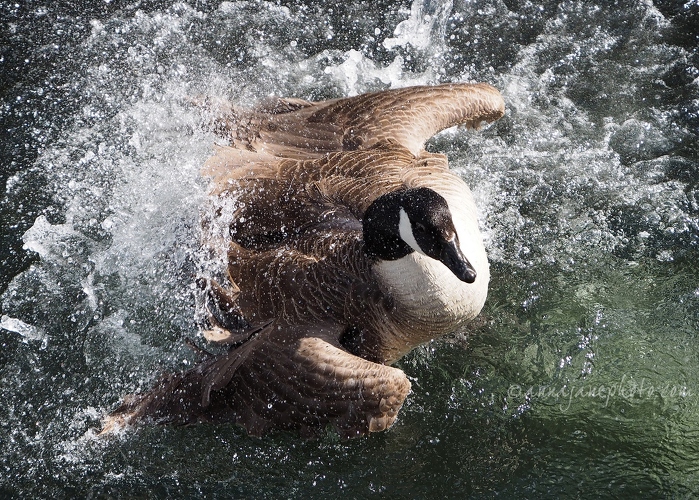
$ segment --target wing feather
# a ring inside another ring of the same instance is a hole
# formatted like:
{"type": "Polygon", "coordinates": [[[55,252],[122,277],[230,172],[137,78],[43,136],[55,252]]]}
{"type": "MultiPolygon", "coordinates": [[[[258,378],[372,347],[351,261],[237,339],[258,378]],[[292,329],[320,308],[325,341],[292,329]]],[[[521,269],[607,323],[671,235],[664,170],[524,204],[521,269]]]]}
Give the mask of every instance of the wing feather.
{"type": "Polygon", "coordinates": [[[268,155],[291,158],[318,157],[328,152],[367,149],[386,142],[396,142],[416,155],[423,149],[425,141],[441,130],[458,125],[473,128],[499,119],[505,112],[503,97],[494,87],[482,83],[474,84],[456,83],[433,86],[420,86],[394,89],[347,98],[311,103],[306,101],[278,100],[278,106],[285,112],[276,112],[274,106],[259,108],[250,112],[230,111],[223,127],[218,128],[236,148],[255,151],[268,155]]]}
{"type": "Polygon", "coordinates": [[[160,422],[185,424],[201,422],[237,421],[252,435],[261,435],[272,429],[298,430],[306,434],[316,434],[331,424],[344,437],[356,436],[386,429],[392,425],[410,389],[410,383],[401,370],[362,359],[347,352],[338,345],[333,327],[290,327],[279,330],[276,325],[270,325],[267,330],[245,345],[204,361],[185,373],[163,377],[150,392],[127,399],[105,422],[104,433],[139,419],[150,418],[160,422]]]}

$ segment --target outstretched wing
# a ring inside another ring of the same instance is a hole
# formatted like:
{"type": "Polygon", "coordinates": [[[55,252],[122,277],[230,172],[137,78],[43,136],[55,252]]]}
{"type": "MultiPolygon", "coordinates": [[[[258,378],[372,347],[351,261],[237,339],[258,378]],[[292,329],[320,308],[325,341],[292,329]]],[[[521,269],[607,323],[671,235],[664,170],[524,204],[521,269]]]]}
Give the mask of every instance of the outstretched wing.
{"type": "Polygon", "coordinates": [[[314,103],[297,99],[278,99],[269,101],[250,112],[245,112],[228,107],[218,119],[216,130],[229,138],[233,147],[239,151],[238,158],[240,162],[266,160],[273,157],[298,158],[318,157],[328,152],[367,149],[381,143],[393,142],[406,148],[415,155],[422,151],[425,141],[441,130],[458,125],[475,128],[484,123],[495,121],[504,115],[504,102],[498,90],[487,84],[468,84],[463,83],[432,86],[415,86],[314,103]]]}
{"type": "Polygon", "coordinates": [[[342,437],[352,437],[386,429],[391,426],[410,389],[410,383],[401,370],[365,360],[348,353],[334,340],[337,334],[332,327],[289,327],[279,330],[276,324],[268,327],[246,343],[221,355],[206,360],[185,373],[163,377],[149,393],[133,396],[108,417],[103,432],[109,432],[116,427],[145,419],[151,419],[161,423],[187,424],[198,422],[237,422],[253,435],[262,435],[273,429],[295,430],[306,436],[313,436],[331,424],[342,437]]]}

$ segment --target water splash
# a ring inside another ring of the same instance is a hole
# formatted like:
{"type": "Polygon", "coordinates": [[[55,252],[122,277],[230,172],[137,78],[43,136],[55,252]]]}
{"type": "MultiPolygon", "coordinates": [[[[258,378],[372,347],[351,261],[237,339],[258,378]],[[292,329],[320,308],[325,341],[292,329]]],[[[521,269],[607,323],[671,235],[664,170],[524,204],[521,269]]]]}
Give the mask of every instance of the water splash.
{"type": "Polygon", "coordinates": [[[33,141],[41,151],[7,180],[2,206],[31,218],[13,234],[33,257],[2,294],[1,486],[37,497],[67,486],[82,494],[116,495],[137,491],[220,495],[221,490],[254,495],[313,490],[331,494],[339,488],[361,498],[370,486],[413,495],[496,492],[520,496],[544,483],[552,493],[581,494],[560,482],[613,488],[623,475],[650,493],[679,496],[695,484],[697,407],[695,398],[617,399],[604,408],[580,398],[561,416],[558,403],[506,397],[510,384],[609,383],[628,373],[640,379],[682,383],[693,380],[699,314],[695,258],[699,241],[697,178],[697,61],[692,49],[674,40],[679,21],[649,2],[625,2],[618,10],[588,2],[417,1],[408,3],[287,4],[259,1],[123,7],[106,15],[69,13],[60,18],[49,4],[28,16],[40,28],[50,20],[50,43],[31,48],[31,64],[49,69],[17,87],[17,102],[4,101],[0,113],[31,124],[21,142],[33,141]],[[122,395],[148,386],[156,372],[183,367],[193,359],[180,340],[197,332],[193,282],[198,272],[218,267],[200,251],[199,215],[207,189],[198,172],[214,141],[190,102],[199,97],[226,97],[246,106],[270,94],[320,99],[412,84],[477,80],[494,83],[506,96],[507,116],[481,133],[448,130],[428,146],[449,153],[450,163],[475,190],[493,268],[493,287],[485,317],[471,338],[462,331],[452,342],[431,345],[403,362],[416,387],[395,429],[379,439],[344,445],[330,438],[308,445],[283,436],[268,440],[247,440],[235,428],[152,429],[130,434],[114,445],[98,445],[91,430],[122,395]],[[674,485],[648,483],[648,470],[672,474],[674,485]],[[267,473],[270,463],[287,478],[283,482],[267,473]]]}
{"type": "Polygon", "coordinates": [[[13,318],[7,315],[3,315],[0,318],[0,328],[19,334],[25,341],[42,341],[42,348],[46,348],[46,343],[48,339],[45,332],[41,329],[26,323],[16,318],[13,318]]]}

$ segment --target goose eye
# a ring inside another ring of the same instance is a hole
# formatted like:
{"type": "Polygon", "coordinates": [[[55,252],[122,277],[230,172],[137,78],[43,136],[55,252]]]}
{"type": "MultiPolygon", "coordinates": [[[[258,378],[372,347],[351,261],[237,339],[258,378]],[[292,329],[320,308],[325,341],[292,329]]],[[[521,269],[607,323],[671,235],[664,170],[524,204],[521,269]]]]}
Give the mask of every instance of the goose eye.
{"type": "Polygon", "coordinates": [[[425,233],[427,230],[425,225],[419,222],[418,222],[414,224],[414,230],[419,231],[417,232],[425,233]]]}

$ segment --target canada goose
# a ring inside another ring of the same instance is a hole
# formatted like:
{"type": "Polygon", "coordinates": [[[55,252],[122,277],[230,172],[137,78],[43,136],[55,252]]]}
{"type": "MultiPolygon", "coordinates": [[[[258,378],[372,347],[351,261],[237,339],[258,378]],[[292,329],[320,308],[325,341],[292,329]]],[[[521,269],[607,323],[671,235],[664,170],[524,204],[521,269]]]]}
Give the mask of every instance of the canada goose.
{"type": "Polygon", "coordinates": [[[446,156],[424,152],[424,142],[440,130],[456,125],[476,126],[503,116],[505,106],[498,91],[486,84],[454,84],[429,87],[413,87],[315,103],[293,99],[275,99],[246,114],[229,108],[216,121],[217,131],[229,138],[231,146],[221,147],[203,170],[212,180],[211,206],[203,222],[208,246],[214,251],[226,249],[228,286],[206,278],[198,282],[205,289],[212,328],[203,334],[209,341],[229,347],[224,354],[210,355],[186,373],[164,376],[149,393],[130,397],[106,419],[104,430],[147,417],[159,422],[184,423],[234,421],[256,436],[273,429],[297,430],[310,436],[330,425],[347,438],[390,427],[411,387],[403,371],[389,366],[417,345],[450,332],[477,316],[485,301],[489,277],[488,262],[478,228],[475,203],[465,182],[448,169],[446,156]],[[232,204],[233,217],[224,220],[230,233],[226,240],[214,230],[232,204]]]}

